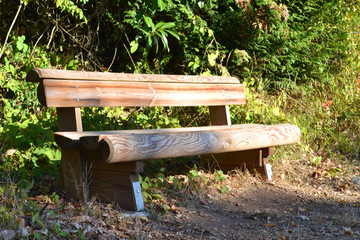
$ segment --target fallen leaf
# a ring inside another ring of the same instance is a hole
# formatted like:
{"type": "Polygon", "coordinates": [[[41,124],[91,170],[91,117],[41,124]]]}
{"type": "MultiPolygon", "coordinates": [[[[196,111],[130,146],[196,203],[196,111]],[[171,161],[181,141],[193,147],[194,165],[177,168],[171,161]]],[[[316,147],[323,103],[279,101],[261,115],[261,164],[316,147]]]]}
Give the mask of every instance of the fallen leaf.
{"type": "Polygon", "coordinates": [[[8,149],[5,153],[5,155],[6,157],[11,156],[14,154],[15,154],[16,150],[17,149],[8,149]]]}
{"type": "Polygon", "coordinates": [[[333,101],[329,100],[325,103],[323,103],[321,104],[323,108],[327,111],[329,110],[329,108],[333,103],[333,101]]]}
{"type": "Polygon", "coordinates": [[[299,207],[299,211],[303,211],[301,212],[306,211],[306,208],[299,207]]]}
{"type": "Polygon", "coordinates": [[[148,222],[149,221],[147,217],[144,216],[140,218],[143,222],[148,222]]]}
{"type": "Polygon", "coordinates": [[[108,217],[110,215],[106,212],[101,215],[104,217],[108,217]]]}
{"type": "Polygon", "coordinates": [[[265,225],[268,227],[275,227],[277,225],[274,223],[269,223],[265,225]]]}
{"type": "Polygon", "coordinates": [[[172,204],[171,209],[174,213],[178,213],[181,211],[174,205],[173,206],[172,204]]]}
{"type": "Polygon", "coordinates": [[[349,227],[344,227],[343,229],[345,233],[352,235],[354,234],[351,228],[349,227]]]}

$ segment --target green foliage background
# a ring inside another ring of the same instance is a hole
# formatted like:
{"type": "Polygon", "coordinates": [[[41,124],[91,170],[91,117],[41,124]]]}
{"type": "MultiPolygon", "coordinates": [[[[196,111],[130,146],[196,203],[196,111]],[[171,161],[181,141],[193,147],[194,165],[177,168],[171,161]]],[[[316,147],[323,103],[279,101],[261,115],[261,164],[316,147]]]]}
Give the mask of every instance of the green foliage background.
{"type": "MultiPolygon", "coordinates": [[[[231,106],[233,123],[264,123],[271,124],[287,122],[299,125],[303,134],[300,147],[292,151],[305,151],[316,154],[322,147],[324,156],[350,161],[358,157],[359,115],[357,108],[359,101],[356,78],[359,70],[360,57],[357,48],[359,41],[359,2],[349,0],[331,1],[317,0],[304,1],[238,0],[150,0],[142,1],[110,0],[102,1],[80,0],[22,0],[16,1],[0,0],[0,95],[0,144],[3,160],[2,165],[36,176],[50,172],[54,174],[61,154],[54,141],[52,134],[57,129],[55,109],[43,109],[36,99],[36,85],[25,82],[26,73],[34,67],[98,71],[180,74],[230,75],[238,77],[246,86],[248,102],[245,106],[231,106]]],[[[105,108],[83,109],[85,129],[153,128],[204,125],[209,124],[206,108],[199,107],[187,108],[171,108],[105,108]]]]}

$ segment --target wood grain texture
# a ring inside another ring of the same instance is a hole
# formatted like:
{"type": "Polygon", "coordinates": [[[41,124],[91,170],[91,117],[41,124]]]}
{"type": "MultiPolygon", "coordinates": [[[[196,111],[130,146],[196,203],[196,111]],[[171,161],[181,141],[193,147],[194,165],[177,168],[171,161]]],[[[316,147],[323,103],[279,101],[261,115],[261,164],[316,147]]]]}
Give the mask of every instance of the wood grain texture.
{"type": "Polygon", "coordinates": [[[104,136],[118,135],[125,134],[160,134],[175,133],[198,132],[212,132],[228,130],[241,129],[261,128],[266,126],[270,128],[273,126],[289,126],[296,127],[298,132],[300,130],[295,126],[287,124],[273,125],[249,124],[239,124],[241,125],[221,126],[207,126],[197,127],[175,128],[151,129],[143,129],[121,130],[95,131],[88,131],[78,132],[68,131],[54,132],[55,136],[60,136],[66,138],[70,141],[76,141],[83,137],[90,137],[85,141],[92,139],[99,142],[102,138],[104,136]]]}
{"type": "MultiPolygon", "coordinates": [[[[162,131],[150,130],[147,134],[145,130],[140,130],[136,133],[129,134],[125,133],[114,135],[109,134],[99,135],[100,142],[103,153],[103,160],[109,163],[151,159],[164,158],[171,158],[185,156],[220,153],[261,148],[297,143],[300,138],[300,131],[297,126],[286,124],[265,126],[267,125],[261,125],[245,124],[243,125],[204,127],[197,128],[198,130],[187,131],[183,129],[178,129],[177,131],[160,129],[162,131]]],[[[85,136],[80,138],[80,142],[90,143],[85,136]]],[[[91,135],[89,139],[95,139],[91,135]]]]}
{"type": "Polygon", "coordinates": [[[235,83],[233,84],[240,83],[238,79],[234,77],[206,76],[178,75],[145,74],[117,73],[90,72],[80,71],[61,70],[53,69],[47,69],[35,68],[28,72],[26,80],[29,82],[39,82],[43,79],[54,79],[77,80],[88,80],[92,81],[96,80],[107,81],[123,81],[127,82],[131,81],[138,82],[154,82],[167,83],[171,82],[176,83],[180,82],[185,83],[201,83],[205,84],[210,83],[219,83],[226,84],[235,83]]]}
{"type": "Polygon", "coordinates": [[[245,104],[244,87],[240,84],[194,84],[172,83],[144,83],[104,81],[69,81],[44,79],[42,85],[44,89],[38,92],[45,94],[39,98],[47,99],[41,103],[49,107],[75,107],[128,106],[134,107],[139,106],[195,106],[214,105],[245,104]]]}

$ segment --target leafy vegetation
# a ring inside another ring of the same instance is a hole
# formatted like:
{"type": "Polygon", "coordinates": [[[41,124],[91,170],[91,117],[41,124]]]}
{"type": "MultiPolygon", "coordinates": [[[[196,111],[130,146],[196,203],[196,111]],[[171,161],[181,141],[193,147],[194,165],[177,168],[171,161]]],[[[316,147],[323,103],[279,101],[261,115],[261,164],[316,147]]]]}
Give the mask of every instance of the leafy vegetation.
{"type": "MultiPolygon", "coordinates": [[[[359,43],[359,2],[347,0],[276,1],[268,0],[159,0],[131,1],[115,0],[99,1],[77,0],[16,1],[0,0],[0,119],[0,146],[1,151],[0,178],[1,212],[12,212],[1,216],[0,226],[6,223],[18,223],[20,217],[32,211],[34,218],[29,222],[38,228],[45,228],[36,216],[41,210],[29,200],[24,206],[19,206],[18,198],[26,199],[34,181],[48,174],[56,176],[61,153],[54,142],[52,133],[57,130],[55,109],[44,109],[37,100],[35,85],[24,81],[27,72],[33,67],[125,72],[218,75],[230,75],[238,77],[246,87],[247,104],[243,106],[231,106],[231,115],[233,123],[290,123],[298,125],[302,132],[302,140],[298,146],[279,148],[273,159],[274,163],[286,156],[296,158],[305,154],[301,160],[330,176],[337,176],[344,173],[343,164],[358,164],[359,153],[360,115],[356,107],[360,105],[359,78],[360,57],[357,47],[359,43]]],[[[208,125],[209,121],[207,107],[181,108],[158,108],[86,108],[82,109],[85,129],[151,128],[208,125]]],[[[151,163],[149,176],[143,176],[142,183],[145,199],[151,208],[160,202],[160,208],[167,210],[172,207],[155,191],[164,187],[185,193],[190,189],[196,191],[212,182],[221,193],[227,194],[229,190],[223,183],[225,174],[217,171],[212,177],[201,177],[201,171],[194,167],[195,159],[187,159],[188,168],[183,178],[172,172],[171,164],[163,160],[151,163]]],[[[61,237],[62,231],[54,224],[53,231],[61,237]]]]}

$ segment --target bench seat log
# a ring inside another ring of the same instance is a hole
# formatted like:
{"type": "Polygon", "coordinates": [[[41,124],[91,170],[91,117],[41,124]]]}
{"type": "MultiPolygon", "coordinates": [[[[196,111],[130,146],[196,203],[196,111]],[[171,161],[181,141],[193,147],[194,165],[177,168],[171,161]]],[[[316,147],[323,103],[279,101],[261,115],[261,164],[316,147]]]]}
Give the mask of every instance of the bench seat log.
{"type": "Polygon", "coordinates": [[[245,168],[258,173],[270,180],[272,175],[268,157],[273,154],[274,146],[297,143],[300,138],[300,129],[296,126],[287,124],[271,125],[247,124],[231,125],[229,105],[240,105],[246,103],[243,85],[235,77],[201,76],[184,76],[170,75],[86,72],[35,68],[27,73],[26,81],[39,83],[37,92],[40,103],[47,107],[57,107],[59,131],[54,134],[56,143],[61,147],[62,157],[59,172],[59,190],[65,192],[67,197],[88,200],[89,196],[96,195],[101,201],[114,202],[129,210],[142,211],[144,207],[139,180],[139,173],[143,171],[143,160],[162,158],[172,158],[184,156],[201,155],[201,162],[207,164],[210,168],[218,168],[225,171],[237,168],[245,168]],[[81,107],[120,107],[185,106],[209,106],[211,126],[186,128],[101,131],[82,131],[81,107]]]}
{"type": "MultiPolygon", "coordinates": [[[[123,162],[140,160],[166,158],[220,153],[263,148],[281,145],[292,144],[298,142],[300,138],[300,129],[296,126],[287,124],[266,126],[268,125],[245,124],[241,125],[200,127],[171,129],[113,131],[113,132],[102,131],[83,133],[77,133],[75,138],[79,139],[82,146],[88,149],[95,149],[99,148],[102,153],[102,160],[107,163],[123,162]]],[[[61,147],[68,137],[66,133],[56,133],[55,137],[61,147]]],[[[75,133],[68,133],[69,137],[74,139],[75,133]]],[[[68,146],[72,143],[64,143],[68,146]]]]}

